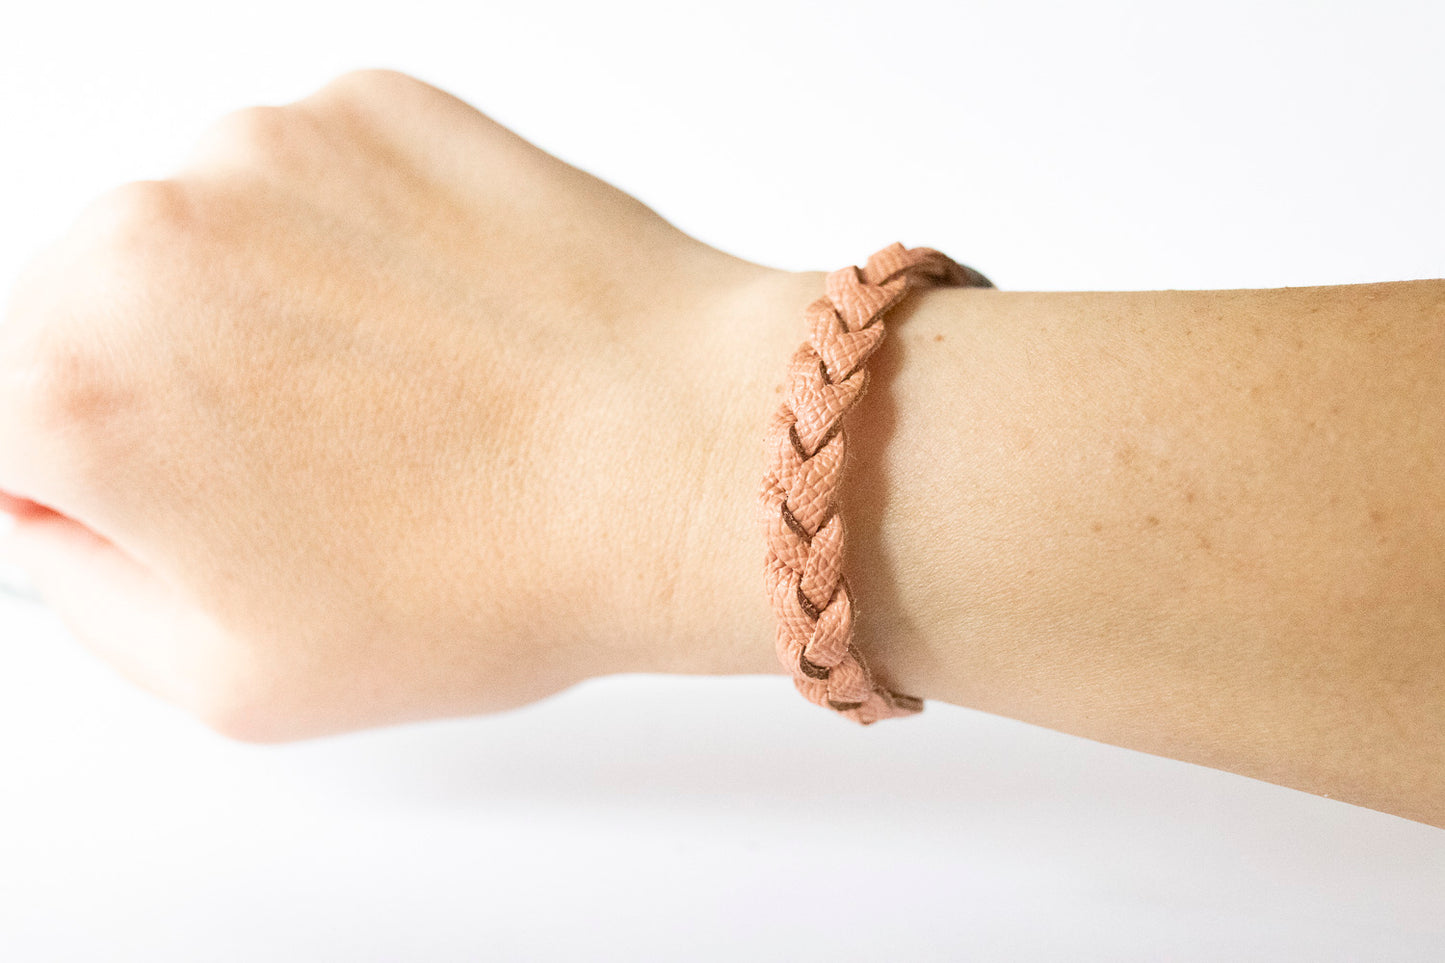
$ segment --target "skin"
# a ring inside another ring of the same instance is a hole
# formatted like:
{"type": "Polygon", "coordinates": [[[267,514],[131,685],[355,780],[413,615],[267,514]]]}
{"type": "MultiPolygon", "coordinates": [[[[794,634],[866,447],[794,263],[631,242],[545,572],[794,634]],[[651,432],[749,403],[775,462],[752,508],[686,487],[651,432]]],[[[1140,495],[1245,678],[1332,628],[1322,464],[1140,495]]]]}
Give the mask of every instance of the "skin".
{"type": "MultiPolygon", "coordinates": [[[[236,740],[277,743],[420,719],[501,712],[609,672],[776,673],[755,499],[763,468],[762,436],[823,272],[784,272],[741,260],[692,239],[629,196],[546,154],[453,97],[401,74],[350,73],[296,104],[244,111],[222,120],[171,179],[127,185],[96,202],[64,239],[34,260],[14,292],[0,339],[0,504],[20,519],[3,547],[77,636],[129,678],[236,740]]],[[[849,417],[850,463],[842,494],[860,649],[888,687],[1445,825],[1445,281],[1259,290],[1047,293],[976,290],[922,291],[891,312],[867,397],[849,417]]]]}

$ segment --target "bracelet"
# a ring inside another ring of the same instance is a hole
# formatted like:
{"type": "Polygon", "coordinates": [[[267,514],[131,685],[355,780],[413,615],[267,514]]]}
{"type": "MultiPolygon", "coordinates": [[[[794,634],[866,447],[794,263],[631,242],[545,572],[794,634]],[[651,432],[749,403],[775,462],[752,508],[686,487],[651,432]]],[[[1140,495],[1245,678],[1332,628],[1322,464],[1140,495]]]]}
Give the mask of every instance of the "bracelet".
{"type": "Polygon", "coordinates": [[[877,686],[852,636],[856,605],[842,571],[846,532],[834,502],[846,461],[846,433],[841,420],[863,395],[870,376],[864,365],[884,338],[883,315],[915,288],[928,286],[995,287],[986,277],[931,248],[905,248],[896,242],[872,255],[862,271],[852,264],[827,275],[824,295],[809,305],[805,313],[810,333],[791,358],[785,399],[770,422],[765,442],[767,467],[759,498],[766,538],[765,585],[777,618],[776,653],[804,697],[864,725],[922,711],[923,700],[877,686]]]}

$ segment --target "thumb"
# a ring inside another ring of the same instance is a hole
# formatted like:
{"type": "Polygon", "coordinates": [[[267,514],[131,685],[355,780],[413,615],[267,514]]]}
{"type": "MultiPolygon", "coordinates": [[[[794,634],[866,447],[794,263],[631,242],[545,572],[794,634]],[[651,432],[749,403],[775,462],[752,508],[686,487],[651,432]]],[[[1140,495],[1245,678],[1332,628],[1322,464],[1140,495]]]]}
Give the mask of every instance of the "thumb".
{"type": "Polygon", "coordinates": [[[50,607],[78,640],[132,682],[168,702],[196,711],[206,706],[204,681],[214,677],[220,635],[212,622],[186,604],[176,590],[103,537],[77,521],[41,505],[0,493],[0,518],[9,514],[13,523],[0,522],[0,561],[24,573],[39,598],[50,607]]]}
{"type": "MultiPolygon", "coordinates": [[[[38,601],[23,574],[16,566],[0,561],[0,592],[28,601],[38,601]]],[[[4,494],[0,492],[0,542],[12,531],[16,523],[15,514],[6,507],[4,494]]]]}

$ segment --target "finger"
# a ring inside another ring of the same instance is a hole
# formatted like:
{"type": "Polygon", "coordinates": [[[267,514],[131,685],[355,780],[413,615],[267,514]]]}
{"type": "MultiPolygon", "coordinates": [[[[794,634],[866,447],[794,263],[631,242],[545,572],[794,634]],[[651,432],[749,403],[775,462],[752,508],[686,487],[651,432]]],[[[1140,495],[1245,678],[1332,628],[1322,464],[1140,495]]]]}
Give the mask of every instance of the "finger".
{"type": "MultiPolygon", "coordinates": [[[[90,286],[102,289],[115,284],[119,275],[103,266],[92,273],[102,276],[97,282],[85,270],[57,271],[52,264],[31,274],[12,299],[0,329],[0,491],[52,507],[113,539],[112,522],[102,519],[115,491],[119,456],[134,450],[134,414],[142,405],[145,382],[126,371],[121,359],[127,352],[114,346],[109,320],[90,286]]],[[[119,208],[139,206],[149,187],[113,193],[88,216],[91,222],[124,219],[119,208]]]]}
{"type": "MultiPolygon", "coordinates": [[[[35,457],[34,446],[37,440],[30,419],[39,376],[37,368],[32,362],[36,337],[50,304],[45,298],[47,286],[39,282],[41,258],[32,259],[29,273],[11,291],[5,314],[0,320],[0,492],[37,497],[42,486],[40,460],[35,457]]],[[[18,511],[12,496],[8,501],[0,499],[0,508],[14,514],[18,511]]]]}
{"type": "MultiPolygon", "coordinates": [[[[45,506],[62,506],[66,516],[98,529],[106,525],[96,517],[97,492],[107,490],[93,480],[106,474],[99,464],[99,455],[87,455],[90,446],[85,435],[94,432],[77,408],[86,404],[75,391],[76,411],[56,414],[43,411],[37,403],[36,369],[0,369],[0,510],[18,518],[42,522],[58,512],[45,506]]],[[[97,394],[92,400],[97,406],[106,403],[97,394]]]]}
{"type": "Polygon", "coordinates": [[[35,502],[16,496],[0,489],[0,513],[8,516],[13,520],[21,516],[32,512],[39,507],[35,502]]]}
{"type": "Polygon", "coordinates": [[[129,680],[166,701],[197,712],[204,703],[204,681],[212,672],[219,639],[214,625],[184,604],[177,592],[101,536],[72,519],[29,500],[3,494],[0,505],[16,522],[9,532],[0,534],[0,559],[22,570],[38,595],[82,643],[129,680]]]}
{"type": "MultiPolygon", "coordinates": [[[[25,601],[39,601],[22,572],[15,567],[0,560],[0,592],[25,601]]],[[[9,532],[16,524],[12,504],[16,501],[0,492],[0,539],[9,532]]]]}

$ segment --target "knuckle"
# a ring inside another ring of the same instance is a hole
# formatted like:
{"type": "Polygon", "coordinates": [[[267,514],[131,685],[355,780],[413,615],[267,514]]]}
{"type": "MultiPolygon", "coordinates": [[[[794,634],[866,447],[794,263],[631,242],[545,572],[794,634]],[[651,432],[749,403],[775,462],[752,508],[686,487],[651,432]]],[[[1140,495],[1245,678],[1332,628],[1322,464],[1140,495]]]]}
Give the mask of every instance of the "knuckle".
{"type": "Polygon", "coordinates": [[[238,164],[261,169],[289,169],[311,157],[318,140],[312,122],[305,114],[286,106],[252,106],[227,114],[214,123],[202,136],[198,151],[202,157],[215,163],[238,164]]]}
{"type": "Polygon", "coordinates": [[[179,267],[194,262],[207,231],[201,202],[187,186],[176,180],[132,182],[110,190],[87,206],[63,243],[65,256],[63,300],[69,304],[68,314],[112,318],[172,285],[179,267]]]}
{"type": "Polygon", "coordinates": [[[342,74],[297,103],[318,115],[335,118],[344,126],[366,130],[390,129],[397,121],[429,116],[445,118],[450,124],[460,115],[471,116],[476,111],[453,96],[413,76],[388,69],[363,69],[342,74]]]}
{"type": "Polygon", "coordinates": [[[74,435],[79,428],[107,424],[125,405],[128,394],[116,372],[117,366],[95,339],[82,339],[56,334],[40,339],[32,349],[26,378],[29,412],[40,431],[57,437],[74,435]]]}
{"type": "Polygon", "coordinates": [[[426,87],[424,83],[409,75],[394,70],[382,68],[364,68],[343,73],[324,85],[312,97],[318,100],[354,101],[369,102],[378,97],[413,91],[426,87]]]}
{"type": "Polygon", "coordinates": [[[195,282],[197,270],[205,267],[226,238],[224,207],[202,187],[178,180],[134,182],[112,190],[91,204],[65,240],[65,262],[57,279],[64,285],[57,321],[69,320],[91,333],[101,329],[109,336],[158,316],[195,282]]]}
{"type": "Polygon", "coordinates": [[[194,215],[193,201],[184,187],[176,180],[148,180],[123,184],[101,195],[84,210],[77,225],[81,232],[101,237],[128,251],[147,238],[184,232],[193,225],[194,215]]]}
{"type": "Polygon", "coordinates": [[[112,484],[117,472],[135,455],[138,396],[101,339],[80,337],[54,329],[26,342],[23,351],[12,355],[6,415],[34,441],[34,458],[65,478],[75,491],[100,491],[112,484]]]}

